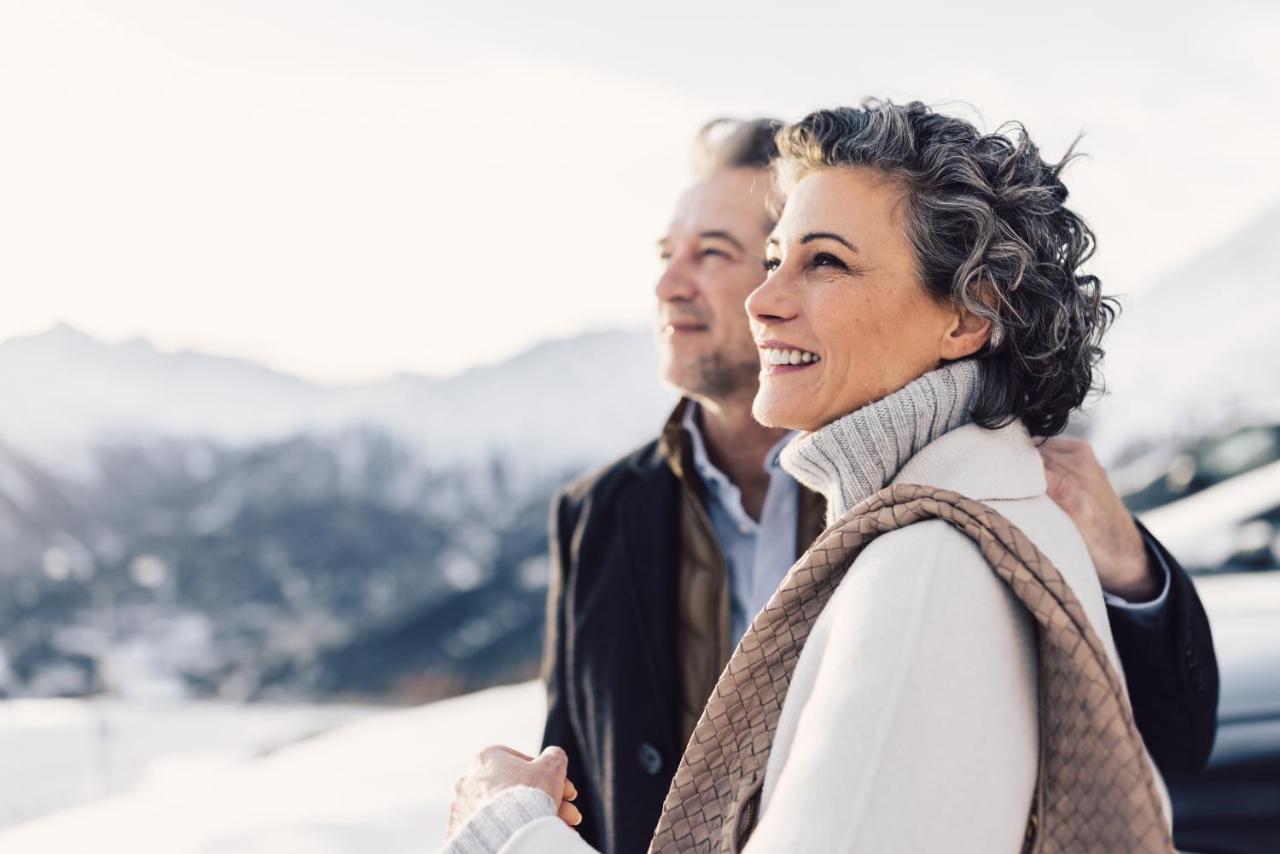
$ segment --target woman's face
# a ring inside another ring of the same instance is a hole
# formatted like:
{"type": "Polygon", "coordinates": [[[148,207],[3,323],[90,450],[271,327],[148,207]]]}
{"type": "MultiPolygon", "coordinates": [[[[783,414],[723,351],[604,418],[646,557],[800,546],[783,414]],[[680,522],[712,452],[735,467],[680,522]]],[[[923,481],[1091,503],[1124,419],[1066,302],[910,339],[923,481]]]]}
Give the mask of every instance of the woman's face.
{"type": "Polygon", "coordinates": [[[811,431],[892,393],[947,360],[972,354],[986,341],[986,323],[927,293],[917,273],[914,254],[902,227],[906,206],[903,188],[881,173],[865,167],[838,167],[812,171],[796,184],[767,246],[767,279],[747,299],[746,306],[761,359],[760,387],[752,412],[763,425],[811,431]]]}

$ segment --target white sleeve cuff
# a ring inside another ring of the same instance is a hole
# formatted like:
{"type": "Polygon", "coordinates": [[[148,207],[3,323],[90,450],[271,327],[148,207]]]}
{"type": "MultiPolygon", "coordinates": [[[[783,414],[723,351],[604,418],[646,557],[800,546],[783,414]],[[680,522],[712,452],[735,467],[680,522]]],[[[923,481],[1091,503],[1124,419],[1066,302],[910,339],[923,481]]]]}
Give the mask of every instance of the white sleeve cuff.
{"type": "Polygon", "coordinates": [[[468,821],[444,850],[443,854],[496,854],[513,834],[529,823],[541,818],[557,816],[558,804],[543,791],[527,786],[516,786],[500,792],[489,799],[468,821]]]}
{"type": "Polygon", "coordinates": [[[1163,579],[1160,593],[1150,601],[1134,603],[1104,590],[1104,598],[1107,605],[1127,612],[1130,617],[1145,623],[1152,623],[1157,619],[1168,599],[1171,585],[1171,572],[1160,553],[1144,541],[1148,553],[1155,562],[1163,579]]]}

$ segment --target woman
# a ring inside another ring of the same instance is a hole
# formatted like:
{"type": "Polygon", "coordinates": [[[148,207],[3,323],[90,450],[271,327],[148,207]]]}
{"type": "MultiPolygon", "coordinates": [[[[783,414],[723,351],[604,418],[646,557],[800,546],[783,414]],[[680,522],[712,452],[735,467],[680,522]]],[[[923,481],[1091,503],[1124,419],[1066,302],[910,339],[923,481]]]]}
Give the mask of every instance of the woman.
{"type": "MultiPolygon", "coordinates": [[[[1088,226],[1066,206],[1060,164],[1046,164],[1025,133],[982,135],[969,124],[923,107],[869,101],[860,108],[816,112],[779,133],[778,188],[787,196],[768,246],[767,279],[746,302],[763,363],[754,413],[763,424],[803,431],[782,455],[786,470],[827,498],[830,528],[789,574],[729,662],[687,749],[655,836],[655,850],[840,851],[1017,851],[1031,838],[1044,851],[1125,838],[1130,850],[1169,850],[1167,804],[1128,713],[1096,575],[1073,524],[1046,495],[1043,467],[1030,436],[1056,435],[1093,386],[1100,339],[1114,315],[1095,278],[1080,272],[1094,245],[1088,226]]],[[[536,760],[492,748],[459,786],[451,832],[454,851],[588,851],[567,826],[577,817],[562,755],[552,749],[536,760]]]]}

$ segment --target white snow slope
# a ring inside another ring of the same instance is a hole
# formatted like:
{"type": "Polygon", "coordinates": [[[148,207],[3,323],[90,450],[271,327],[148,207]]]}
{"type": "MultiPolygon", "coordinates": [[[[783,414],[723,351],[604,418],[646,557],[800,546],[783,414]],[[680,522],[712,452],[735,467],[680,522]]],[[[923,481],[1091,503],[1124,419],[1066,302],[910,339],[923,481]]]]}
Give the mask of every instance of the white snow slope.
{"type": "MultiPolygon", "coordinates": [[[[1104,367],[1109,395],[1097,405],[1090,433],[1101,456],[1107,460],[1134,442],[1154,443],[1166,438],[1206,435],[1236,423],[1280,420],[1280,207],[1276,207],[1228,240],[1146,290],[1127,307],[1104,343],[1108,353],[1104,367]]],[[[1123,291],[1106,281],[1103,289],[1123,291]]]]}
{"type": "Polygon", "coordinates": [[[527,683],[482,692],[413,709],[384,712],[266,755],[223,767],[198,767],[186,775],[171,771],[122,795],[37,819],[0,833],[0,850],[8,854],[352,854],[420,854],[438,849],[443,841],[453,784],[483,746],[497,742],[536,754],[544,716],[544,696],[539,683],[527,683]]]}

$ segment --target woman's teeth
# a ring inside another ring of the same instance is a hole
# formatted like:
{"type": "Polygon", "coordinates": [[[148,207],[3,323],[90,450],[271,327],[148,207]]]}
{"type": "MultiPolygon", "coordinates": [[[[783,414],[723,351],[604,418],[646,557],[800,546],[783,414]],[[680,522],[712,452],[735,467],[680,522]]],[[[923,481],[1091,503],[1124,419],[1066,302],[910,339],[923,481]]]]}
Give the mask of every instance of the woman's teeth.
{"type": "Polygon", "coordinates": [[[771,349],[767,348],[761,350],[762,362],[766,365],[775,366],[807,364],[820,361],[820,357],[814,353],[791,349],[771,349]]]}

